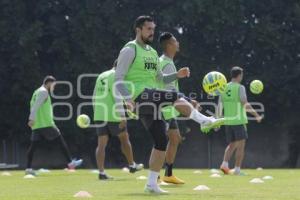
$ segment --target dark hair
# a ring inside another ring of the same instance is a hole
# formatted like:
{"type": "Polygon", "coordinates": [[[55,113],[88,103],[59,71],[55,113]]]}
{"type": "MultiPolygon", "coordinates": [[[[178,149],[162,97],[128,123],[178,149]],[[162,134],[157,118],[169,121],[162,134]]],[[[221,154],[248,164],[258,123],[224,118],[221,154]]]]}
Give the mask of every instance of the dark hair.
{"type": "Polygon", "coordinates": [[[144,15],[142,16],[137,17],[137,18],[134,23],[134,32],[136,28],[142,28],[145,22],[154,22],[153,18],[149,16],[144,15]]]}
{"type": "Polygon", "coordinates": [[[48,75],[44,78],[43,83],[45,85],[50,82],[55,82],[56,81],[55,77],[51,76],[52,75],[48,75]]]}
{"type": "Polygon", "coordinates": [[[243,69],[241,67],[235,66],[233,68],[232,66],[231,73],[231,78],[235,78],[241,74],[243,73],[243,69]]]}
{"type": "Polygon", "coordinates": [[[159,37],[159,42],[162,46],[165,42],[166,41],[167,41],[173,37],[173,34],[169,32],[163,32],[159,37]]]}

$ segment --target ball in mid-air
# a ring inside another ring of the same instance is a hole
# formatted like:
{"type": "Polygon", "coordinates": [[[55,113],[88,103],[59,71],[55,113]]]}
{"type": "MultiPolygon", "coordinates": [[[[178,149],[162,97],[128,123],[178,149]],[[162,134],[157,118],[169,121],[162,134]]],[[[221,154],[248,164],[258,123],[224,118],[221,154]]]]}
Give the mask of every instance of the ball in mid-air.
{"type": "Polygon", "coordinates": [[[84,114],[82,114],[78,116],[76,121],[78,126],[81,128],[85,128],[89,127],[90,123],[90,119],[88,115],[84,114]]]}
{"type": "Polygon", "coordinates": [[[253,80],[250,84],[250,91],[254,94],[259,94],[263,91],[264,87],[263,83],[259,80],[253,80]]]}
{"type": "Polygon", "coordinates": [[[224,92],[227,84],[227,80],[225,76],[221,73],[216,71],[212,71],[205,75],[204,79],[203,80],[202,85],[204,89],[204,91],[210,95],[216,96],[219,95],[224,92]]]}

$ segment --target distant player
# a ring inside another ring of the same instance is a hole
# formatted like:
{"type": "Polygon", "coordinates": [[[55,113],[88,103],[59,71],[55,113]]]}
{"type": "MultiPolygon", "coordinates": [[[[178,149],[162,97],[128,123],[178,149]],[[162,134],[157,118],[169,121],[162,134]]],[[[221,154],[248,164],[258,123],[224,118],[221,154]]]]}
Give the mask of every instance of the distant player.
{"type": "Polygon", "coordinates": [[[148,16],[140,16],[135,20],[134,28],[136,35],[135,40],[128,42],[122,49],[119,54],[115,77],[116,77],[117,89],[123,97],[128,109],[132,111],[136,110],[139,115],[141,121],[146,129],[151,133],[154,143],[149,162],[150,171],[147,183],[145,187],[145,192],[158,193],[167,193],[159,187],[157,183],[157,178],[165,160],[165,153],[167,145],[166,126],[165,122],[160,118],[161,114],[160,107],[168,105],[174,105],[177,111],[183,115],[197,122],[203,126],[212,128],[223,124],[223,119],[217,119],[205,116],[195,109],[188,98],[181,93],[169,90],[157,90],[159,82],[169,83],[181,78],[189,77],[190,73],[189,68],[182,68],[174,73],[166,75],[159,69],[159,58],[156,51],[149,45],[152,43],[154,36],[155,24],[152,18],[148,16]]]}
{"type": "Polygon", "coordinates": [[[233,67],[231,70],[231,82],[228,83],[225,91],[219,99],[219,117],[222,113],[222,107],[224,110],[225,124],[226,138],[228,145],[226,149],[225,148],[224,158],[220,168],[225,174],[230,174],[229,163],[230,159],[235,151],[235,167],[233,171],[235,175],[241,175],[241,167],[244,156],[245,143],[248,138],[247,128],[246,125],[248,122],[246,111],[253,115],[258,123],[261,123],[262,118],[252,107],[248,102],[245,87],[241,83],[243,76],[243,69],[239,67],[233,67]]]}
{"type": "Polygon", "coordinates": [[[134,162],[132,149],[127,130],[126,125],[126,121],[120,117],[126,117],[121,115],[115,110],[119,108],[116,105],[116,100],[114,96],[113,87],[115,75],[115,68],[117,61],[114,61],[114,67],[110,70],[106,71],[100,74],[97,79],[95,84],[93,101],[94,105],[94,123],[101,127],[96,127],[96,131],[98,136],[98,146],[96,150],[96,156],[97,164],[99,171],[99,179],[102,180],[112,179],[112,177],[106,174],[104,170],[105,152],[106,147],[110,136],[116,136],[119,138],[122,152],[125,156],[128,162],[130,172],[133,173],[142,169],[143,169],[143,164],[137,164],[134,162]]]}
{"type": "MultiPolygon", "coordinates": [[[[166,161],[165,174],[162,179],[164,182],[176,184],[184,184],[184,181],[173,175],[173,165],[176,155],[178,146],[182,139],[180,133],[176,117],[179,116],[179,112],[172,106],[168,106],[163,109],[163,114],[166,121],[168,130],[167,131],[168,139],[169,139],[166,151],[166,161]]],[[[164,74],[170,74],[177,73],[177,70],[173,60],[175,56],[179,50],[179,43],[176,39],[172,34],[168,32],[163,32],[159,38],[159,42],[163,50],[163,54],[160,58],[160,65],[161,69],[164,74]]],[[[177,80],[167,84],[162,83],[162,88],[168,90],[179,91],[179,86],[177,80]]],[[[197,104],[197,102],[192,100],[191,104],[197,104]]]]}
{"type": "Polygon", "coordinates": [[[52,76],[46,76],[43,81],[43,85],[34,91],[30,103],[30,113],[28,125],[32,130],[31,139],[31,143],[27,153],[27,167],[25,173],[27,174],[36,175],[35,171],[32,168],[32,162],[34,153],[39,144],[42,139],[47,139],[45,140],[53,141],[53,143],[59,143],[62,150],[68,163],[68,168],[73,169],[78,166],[82,164],[82,159],[76,160],[71,158],[71,155],[68,148],[66,143],[58,128],[57,128],[53,119],[53,110],[51,102],[50,91],[54,91],[55,83],[56,79],[52,76]]]}

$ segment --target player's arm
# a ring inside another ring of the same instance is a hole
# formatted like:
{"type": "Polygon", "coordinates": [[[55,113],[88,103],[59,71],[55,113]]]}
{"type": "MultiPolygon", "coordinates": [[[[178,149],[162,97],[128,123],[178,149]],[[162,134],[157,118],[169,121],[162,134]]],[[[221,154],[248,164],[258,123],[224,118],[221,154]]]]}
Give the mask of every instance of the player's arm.
{"type": "Polygon", "coordinates": [[[216,112],[216,118],[221,118],[223,115],[223,106],[221,98],[221,96],[219,96],[217,109],[216,112]]]}
{"type": "Polygon", "coordinates": [[[240,100],[243,106],[245,107],[246,111],[256,118],[256,120],[259,124],[261,122],[262,118],[253,108],[250,103],[249,103],[247,99],[246,90],[244,86],[241,86],[240,89],[240,100]]]}
{"type": "Polygon", "coordinates": [[[35,119],[37,111],[39,108],[45,101],[48,97],[48,92],[43,90],[41,91],[37,94],[37,98],[34,104],[31,109],[30,113],[29,118],[28,126],[32,127],[34,124],[35,119]]]}
{"type": "Polygon", "coordinates": [[[96,80],[95,86],[93,91],[92,102],[93,107],[93,111],[95,111],[95,108],[96,104],[95,106],[96,100],[96,94],[97,86],[97,82],[96,80]]]}
{"type": "Polygon", "coordinates": [[[116,91],[120,94],[125,101],[126,102],[126,106],[128,106],[128,109],[132,111],[134,110],[134,102],[131,98],[131,96],[126,86],[124,81],[125,77],[129,70],[130,66],[132,63],[134,59],[135,55],[135,49],[129,46],[125,47],[120,51],[120,53],[118,59],[115,75],[115,82],[114,86],[116,91]]]}
{"type": "MultiPolygon", "coordinates": [[[[163,68],[162,73],[166,75],[175,74],[175,75],[177,74],[175,70],[174,72],[174,67],[176,67],[171,65],[173,64],[166,64],[163,68]]],[[[174,81],[178,78],[176,77],[175,76],[175,80],[171,82],[167,83],[166,84],[166,88],[169,90],[177,90],[175,82],[174,81]]],[[[173,76],[172,78],[174,78],[173,76]]]]}
{"type": "Polygon", "coordinates": [[[175,72],[168,74],[163,73],[163,71],[159,69],[157,73],[157,77],[156,77],[158,81],[163,81],[163,83],[167,84],[172,82],[178,79],[185,78],[185,77],[189,77],[190,75],[190,71],[188,67],[183,67],[185,68],[182,68],[176,72],[175,72]]]}

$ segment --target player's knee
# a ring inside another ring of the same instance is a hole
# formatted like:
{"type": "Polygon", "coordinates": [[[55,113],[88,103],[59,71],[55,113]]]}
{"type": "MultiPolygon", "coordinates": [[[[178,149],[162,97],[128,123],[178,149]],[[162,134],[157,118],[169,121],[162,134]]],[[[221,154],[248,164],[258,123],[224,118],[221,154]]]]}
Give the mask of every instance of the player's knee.
{"type": "Polygon", "coordinates": [[[236,142],[233,142],[229,143],[228,147],[229,149],[233,149],[236,148],[237,145],[236,142]]]}
{"type": "Polygon", "coordinates": [[[154,149],[155,148],[157,150],[162,151],[166,151],[167,145],[167,141],[168,143],[167,138],[163,138],[163,137],[159,140],[155,141],[154,149]]]}
{"type": "Polygon", "coordinates": [[[107,146],[108,140],[106,137],[107,136],[102,136],[98,138],[98,149],[101,150],[105,150],[106,146],[107,146]]]}
{"type": "Polygon", "coordinates": [[[120,142],[121,146],[126,147],[131,145],[129,138],[123,138],[119,140],[121,141],[120,142]]]}

